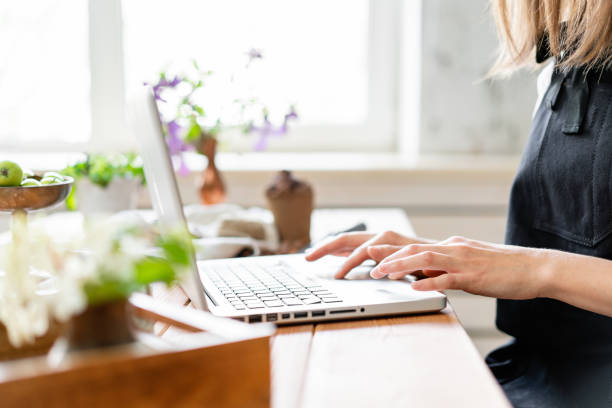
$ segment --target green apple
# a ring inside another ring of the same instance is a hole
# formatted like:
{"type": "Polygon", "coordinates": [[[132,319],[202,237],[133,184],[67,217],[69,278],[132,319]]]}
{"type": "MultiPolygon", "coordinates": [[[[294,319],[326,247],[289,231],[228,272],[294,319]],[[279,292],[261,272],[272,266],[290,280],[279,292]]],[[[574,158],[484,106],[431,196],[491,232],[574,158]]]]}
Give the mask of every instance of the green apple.
{"type": "Polygon", "coordinates": [[[50,177],[53,178],[60,180],[57,182],[61,182],[65,180],[64,179],[62,175],[57,172],[51,171],[49,171],[44,173],[42,179],[50,177]]]}
{"type": "Polygon", "coordinates": [[[23,172],[22,177],[24,180],[29,178],[33,178],[34,174],[35,173],[28,169],[23,169],[22,172],[23,172]]]}
{"type": "Polygon", "coordinates": [[[21,184],[23,172],[19,165],[11,161],[0,161],[0,186],[8,187],[9,186],[18,186],[21,184]]]}
{"type": "Polygon", "coordinates": [[[46,185],[60,183],[64,181],[63,179],[59,179],[56,177],[43,177],[40,181],[40,182],[42,185],[46,185]]]}
{"type": "Polygon", "coordinates": [[[34,186],[40,186],[42,185],[41,182],[35,179],[31,178],[26,178],[21,182],[21,186],[23,187],[34,186]]]}

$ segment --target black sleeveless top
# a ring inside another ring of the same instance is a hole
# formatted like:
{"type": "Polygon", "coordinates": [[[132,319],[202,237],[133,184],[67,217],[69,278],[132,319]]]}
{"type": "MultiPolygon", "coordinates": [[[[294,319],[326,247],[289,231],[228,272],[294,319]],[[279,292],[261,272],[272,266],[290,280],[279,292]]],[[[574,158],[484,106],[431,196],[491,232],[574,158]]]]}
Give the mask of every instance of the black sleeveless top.
{"type": "MultiPolygon", "coordinates": [[[[580,68],[565,73],[554,71],[550,85],[534,118],[530,137],[524,152],[511,192],[506,238],[506,244],[554,249],[604,258],[612,260],[612,74],[592,71],[587,74],[580,68]]],[[[501,330],[525,342],[561,349],[586,345],[612,350],[612,318],[586,311],[553,299],[535,299],[526,301],[498,300],[497,325],[501,330]]]]}
{"type": "MultiPolygon", "coordinates": [[[[580,67],[566,71],[554,70],[551,82],[534,117],[531,132],[511,192],[505,243],[520,246],[555,249],[612,260],[612,71],[586,71],[580,67]]],[[[529,300],[498,300],[496,324],[499,329],[515,338],[511,344],[492,352],[487,358],[487,362],[515,407],[612,407],[612,318],[584,310],[553,299],[538,298],[529,300]]],[[[537,58],[544,59],[547,53],[540,48],[537,58]]]]}

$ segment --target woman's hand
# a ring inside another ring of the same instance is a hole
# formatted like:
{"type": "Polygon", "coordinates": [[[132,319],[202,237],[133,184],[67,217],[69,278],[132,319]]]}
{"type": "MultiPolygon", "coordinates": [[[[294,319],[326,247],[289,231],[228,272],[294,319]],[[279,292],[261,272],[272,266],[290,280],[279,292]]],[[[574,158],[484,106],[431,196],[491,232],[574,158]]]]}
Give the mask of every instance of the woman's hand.
{"type": "MultiPolygon", "coordinates": [[[[459,237],[453,237],[435,244],[410,244],[388,256],[371,271],[371,277],[380,278],[387,276],[391,279],[399,279],[410,273],[421,270],[428,278],[413,283],[412,287],[417,290],[436,290],[459,289],[470,293],[500,298],[517,299],[528,299],[540,296],[546,283],[551,259],[557,251],[553,251],[513,246],[491,244],[459,237]]],[[[372,247],[369,251],[377,251],[377,247],[372,247]]]]}
{"type": "Polygon", "coordinates": [[[306,260],[310,261],[314,261],[326,255],[347,256],[347,259],[335,275],[336,278],[341,279],[351,270],[358,266],[366,260],[372,259],[378,262],[382,260],[407,245],[417,243],[422,244],[434,242],[428,240],[416,238],[408,237],[392,231],[388,231],[379,234],[365,233],[358,232],[352,233],[345,233],[326,241],[309,251],[306,256],[306,260]],[[376,248],[371,250],[368,248],[376,248]]]}
{"type": "Polygon", "coordinates": [[[368,259],[372,259],[380,263],[370,272],[373,278],[381,278],[387,276],[391,279],[400,279],[406,275],[420,272],[428,278],[411,283],[415,290],[436,290],[459,289],[474,294],[507,299],[527,299],[539,297],[553,298],[581,308],[612,317],[612,260],[553,250],[529,248],[494,244],[457,237],[438,242],[408,237],[392,232],[386,232],[381,234],[355,233],[343,234],[320,245],[307,254],[307,260],[313,261],[329,254],[349,257],[335,276],[341,279],[352,269],[368,259]]]}

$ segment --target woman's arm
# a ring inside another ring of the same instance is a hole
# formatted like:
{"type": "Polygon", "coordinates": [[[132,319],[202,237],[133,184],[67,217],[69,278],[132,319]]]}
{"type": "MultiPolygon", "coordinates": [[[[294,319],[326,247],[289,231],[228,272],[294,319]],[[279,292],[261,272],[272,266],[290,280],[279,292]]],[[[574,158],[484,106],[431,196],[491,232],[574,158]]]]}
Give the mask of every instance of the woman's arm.
{"type": "Polygon", "coordinates": [[[606,259],[556,251],[551,251],[551,261],[546,274],[546,284],[542,290],[542,296],[560,300],[578,307],[584,309],[612,317],[612,261],[606,259]]]}
{"type": "MultiPolygon", "coordinates": [[[[510,299],[527,299],[539,297],[553,298],[596,313],[612,316],[612,261],[599,258],[552,250],[492,244],[458,237],[454,237],[436,244],[412,244],[396,250],[384,259],[370,273],[375,279],[387,276],[392,279],[398,279],[420,269],[428,278],[412,283],[415,290],[435,290],[458,289],[471,293],[487,296],[510,299]]],[[[383,246],[374,246],[369,248],[370,253],[388,250],[383,246]]]]}

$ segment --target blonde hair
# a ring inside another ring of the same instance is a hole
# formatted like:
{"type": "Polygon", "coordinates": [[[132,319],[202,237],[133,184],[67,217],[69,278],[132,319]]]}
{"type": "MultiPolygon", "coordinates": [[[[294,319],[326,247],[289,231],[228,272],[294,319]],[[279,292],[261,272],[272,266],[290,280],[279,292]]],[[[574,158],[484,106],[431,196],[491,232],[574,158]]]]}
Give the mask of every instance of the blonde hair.
{"type": "Polygon", "coordinates": [[[589,69],[609,67],[612,62],[612,0],[567,0],[567,3],[560,0],[492,0],[492,10],[495,18],[500,45],[498,58],[491,71],[491,75],[501,75],[510,73],[522,67],[535,66],[535,50],[545,33],[548,34],[548,47],[550,55],[560,57],[564,51],[567,55],[557,63],[562,67],[584,66],[589,69]]]}

